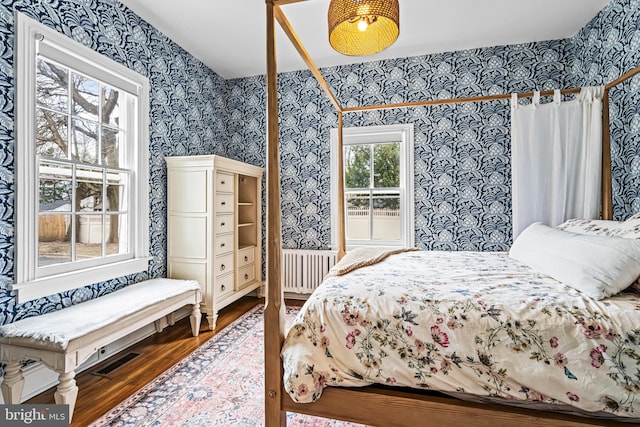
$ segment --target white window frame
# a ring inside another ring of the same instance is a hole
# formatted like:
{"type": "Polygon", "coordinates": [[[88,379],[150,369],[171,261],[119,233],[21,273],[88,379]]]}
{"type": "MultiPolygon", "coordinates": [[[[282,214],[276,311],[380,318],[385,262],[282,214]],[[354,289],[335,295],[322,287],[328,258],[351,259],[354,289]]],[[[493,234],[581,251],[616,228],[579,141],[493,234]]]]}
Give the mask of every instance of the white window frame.
{"type": "Polygon", "coordinates": [[[72,289],[147,270],[149,258],[149,173],[148,169],[149,147],[148,125],[149,121],[149,82],[147,78],[32,19],[21,13],[16,13],[16,125],[17,129],[16,152],[16,181],[15,282],[10,289],[17,291],[17,302],[21,303],[72,289]],[[132,171],[127,191],[129,252],[125,255],[103,258],[99,266],[92,260],[75,262],[77,269],[60,273],[53,269],[46,273],[38,266],[37,229],[39,198],[38,162],[35,147],[36,87],[36,59],[38,54],[71,68],[87,74],[91,77],[133,95],[126,109],[130,115],[124,119],[133,124],[126,134],[127,139],[124,144],[128,161],[127,169],[132,171]]]}
{"type": "MultiPolygon", "coordinates": [[[[355,127],[343,128],[343,146],[355,144],[400,142],[400,198],[401,220],[401,239],[397,241],[380,241],[376,240],[364,241],[347,241],[347,249],[359,246],[396,246],[411,247],[415,246],[414,179],[414,124],[397,124],[393,125],[355,127]]],[[[338,153],[337,149],[338,141],[338,129],[334,128],[331,132],[331,191],[332,201],[336,201],[338,197],[338,153]]],[[[331,248],[337,248],[337,222],[338,216],[337,203],[331,202],[331,248]]]]}

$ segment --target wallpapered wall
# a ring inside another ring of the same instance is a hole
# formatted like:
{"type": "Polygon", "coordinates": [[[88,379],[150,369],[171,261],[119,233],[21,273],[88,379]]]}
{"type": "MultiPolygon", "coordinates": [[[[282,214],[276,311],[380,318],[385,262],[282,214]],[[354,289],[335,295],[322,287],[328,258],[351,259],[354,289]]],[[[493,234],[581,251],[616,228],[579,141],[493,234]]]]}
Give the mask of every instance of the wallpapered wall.
{"type": "Polygon", "coordinates": [[[226,82],[215,73],[115,0],[42,0],[16,1],[0,0],[0,35],[3,40],[0,57],[0,324],[8,323],[18,319],[59,309],[75,303],[100,296],[133,282],[166,275],[166,173],[165,156],[210,153],[226,155],[225,102],[226,82]],[[152,217],[150,235],[151,260],[148,272],[78,289],[16,306],[13,294],[6,290],[7,284],[13,280],[14,204],[14,73],[13,68],[14,10],[20,11],[122,64],[148,77],[151,83],[150,104],[151,121],[150,126],[150,204],[152,217]]]}
{"type": "MultiPolygon", "coordinates": [[[[415,156],[416,244],[427,249],[462,250],[507,250],[510,243],[510,193],[509,104],[505,102],[484,103],[399,109],[345,114],[345,126],[357,126],[405,123],[415,123],[415,156]]],[[[343,105],[349,106],[504,93],[542,88],[564,87],[565,41],[546,42],[399,59],[323,69],[323,74],[343,105]]],[[[282,181],[283,247],[325,250],[330,244],[330,158],[329,131],[338,124],[335,111],[308,70],[279,75],[282,181]]],[[[231,117],[250,119],[247,127],[235,120],[229,130],[232,143],[228,149],[243,159],[242,142],[264,147],[265,111],[245,99],[265,98],[264,78],[231,80],[228,107],[231,117]]]]}
{"type": "MultiPolygon", "coordinates": [[[[416,244],[426,249],[460,250],[505,250],[509,248],[511,221],[510,190],[509,105],[506,101],[485,103],[388,110],[345,115],[345,126],[357,126],[405,123],[415,123],[415,158],[416,244]]],[[[565,41],[546,42],[399,59],[323,69],[323,74],[343,104],[348,106],[503,93],[528,90],[537,87],[545,89],[563,87],[565,41]]],[[[282,181],[283,245],[289,248],[324,249],[330,245],[330,159],[329,131],[338,124],[335,111],[309,71],[298,71],[279,75],[282,181]]],[[[229,150],[247,161],[263,160],[265,140],[264,81],[263,77],[231,81],[228,105],[231,121],[229,150]],[[263,147],[258,158],[243,149],[243,143],[263,147]]]]}
{"type": "MultiPolygon", "coordinates": [[[[640,66],[640,0],[615,0],[574,37],[569,40],[567,51],[571,53],[568,64],[568,84],[574,86],[598,85],[610,82],[634,67],[640,66]]],[[[614,187],[614,219],[623,219],[632,214],[640,211],[640,74],[610,90],[610,114],[614,187]]]]}
{"type": "MultiPolygon", "coordinates": [[[[265,82],[262,76],[225,81],[115,0],[0,0],[0,34],[5,41],[0,49],[0,324],[50,311],[111,292],[125,284],[166,274],[166,180],[164,156],[214,153],[265,166],[265,82]],[[16,306],[12,294],[5,289],[13,278],[14,133],[13,10],[19,10],[123,64],[151,78],[151,250],[154,258],[147,273],[125,277],[16,306]]],[[[511,92],[601,83],[637,64],[640,13],[636,0],[616,0],[573,39],[416,57],[326,69],[322,71],[344,105],[352,105],[511,92]]],[[[505,250],[510,244],[509,108],[506,102],[485,103],[408,109],[345,115],[345,126],[415,122],[416,129],[415,176],[416,199],[416,241],[419,246],[431,249],[452,249],[505,250]]],[[[279,81],[281,118],[283,206],[283,240],[285,247],[326,248],[330,242],[329,155],[329,129],[336,126],[336,115],[310,73],[303,71],[282,74],[279,81]]],[[[636,105],[639,81],[633,80],[627,91],[611,92],[614,102],[616,183],[616,216],[638,210],[638,133],[622,136],[622,126],[640,127],[636,112],[617,110],[630,96],[636,105]],[[628,191],[627,183],[637,184],[628,191]]]]}

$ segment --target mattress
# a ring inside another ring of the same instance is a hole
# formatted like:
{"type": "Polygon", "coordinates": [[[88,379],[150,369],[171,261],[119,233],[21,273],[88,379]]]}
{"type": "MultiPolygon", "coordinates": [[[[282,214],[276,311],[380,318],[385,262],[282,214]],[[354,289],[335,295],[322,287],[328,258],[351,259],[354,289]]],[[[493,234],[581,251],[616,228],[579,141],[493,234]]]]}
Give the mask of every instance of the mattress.
{"type": "Polygon", "coordinates": [[[397,254],[380,263],[359,269],[343,276],[327,278],[305,304],[288,332],[282,351],[285,388],[294,401],[302,403],[318,400],[326,386],[365,386],[374,383],[527,402],[567,405],[586,412],[605,412],[626,417],[638,417],[640,407],[640,295],[631,292],[596,301],[509,258],[506,253],[420,251],[397,254]]]}

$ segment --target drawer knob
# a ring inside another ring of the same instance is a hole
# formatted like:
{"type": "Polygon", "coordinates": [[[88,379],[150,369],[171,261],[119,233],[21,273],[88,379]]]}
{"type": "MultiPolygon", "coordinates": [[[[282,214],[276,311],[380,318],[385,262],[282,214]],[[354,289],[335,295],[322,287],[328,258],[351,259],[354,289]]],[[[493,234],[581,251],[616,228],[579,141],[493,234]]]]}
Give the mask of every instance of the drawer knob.
{"type": "Polygon", "coordinates": [[[220,246],[221,248],[226,246],[226,244],[225,243],[221,243],[220,246]]]}
{"type": "Polygon", "coordinates": [[[248,261],[248,256],[244,256],[244,260],[245,262],[248,261]]]}
{"type": "Polygon", "coordinates": [[[224,268],[226,268],[224,264],[221,264],[220,269],[222,271],[226,269],[224,268]]]}
{"type": "Polygon", "coordinates": [[[225,183],[225,182],[223,179],[221,182],[221,185],[224,185],[225,183]]]}
{"type": "Polygon", "coordinates": [[[246,275],[245,273],[244,278],[246,281],[249,277],[249,275],[247,274],[246,275]]]}
{"type": "Polygon", "coordinates": [[[224,202],[223,200],[221,203],[222,206],[225,206],[226,204],[225,200],[224,202]]]}
{"type": "Polygon", "coordinates": [[[224,227],[225,226],[225,222],[222,222],[221,225],[221,227],[224,227]]]}
{"type": "Polygon", "coordinates": [[[224,291],[226,289],[225,285],[221,285],[221,291],[224,291]]]}

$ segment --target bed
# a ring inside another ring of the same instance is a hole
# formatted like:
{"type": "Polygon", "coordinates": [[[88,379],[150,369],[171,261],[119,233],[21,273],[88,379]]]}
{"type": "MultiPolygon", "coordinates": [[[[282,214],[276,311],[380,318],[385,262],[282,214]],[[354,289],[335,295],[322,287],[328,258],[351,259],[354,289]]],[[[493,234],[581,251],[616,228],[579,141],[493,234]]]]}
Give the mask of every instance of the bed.
{"type": "Polygon", "coordinates": [[[295,402],[306,403],[321,399],[323,389],[328,386],[362,387],[374,383],[502,398],[511,400],[559,403],[589,412],[610,412],[633,417],[640,413],[640,378],[638,370],[626,371],[625,367],[636,365],[640,356],[640,295],[633,292],[623,293],[599,302],[509,257],[506,253],[418,251],[392,255],[383,261],[346,274],[327,278],[308,300],[288,333],[282,352],[285,390],[295,402]]]}
{"type": "MultiPolygon", "coordinates": [[[[638,379],[621,373],[623,363],[637,364],[635,349],[623,343],[633,342],[640,329],[636,319],[640,300],[636,294],[626,293],[595,304],[580,298],[578,291],[555,288],[544,274],[537,273],[502,254],[415,252],[397,254],[380,264],[328,279],[305,305],[305,311],[297,318],[285,348],[284,303],[280,280],[281,233],[277,78],[275,44],[275,21],[279,23],[337,109],[340,164],[343,113],[379,108],[399,108],[447,103],[472,102],[510,98],[510,94],[355,108],[342,108],[285,18],[279,6],[303,0],[267,0],[267,91],[268,95],[267,206],[267,289],[265,313],[265,422],[267,426],[285,426],[287,411],[381,426],[538,425],[552,426],[625,425],[624,423],[549,411],[539,405],[518,408],[503,404],[529,400],[578,410],[618,413],[636,422],[638,379]],[[427,280],[404,274],[412,268],[393,266],[393,257],[400,263],[415,262],[419,257],[429,257],[423,266],[441,273],[444,263],[453,271],[449,281],[427,280]],[[528,379],[507,377],[524,360],[532,366],[528,379]],[[473,264],[486,269],[500,282],[485,282],[467,267],[473,264]],[[411,374],[399,373],[390,362],[392,353],[411,366],[411,374]],[[404,276],[425,295],[418,297],[399,282],[392,282],[387,274],[396,278],[404,276]],[[605,349],[619,356],[618,367],[605,365],[600,356],[605,349]],[[562,336],[549,329],[559,319],[567,330],[562,336]],[[371,271],[388,285],[388,290],[377,280],[366,279],[371,271]],[[465,285],[470,279],[481,292],[469,292],[465,285]],[[373,330],[380,323],[394,339],[373,330]],[[586,397],[579,386],[596,392],[598,397],[586,397]],[[352,360],[352,366],[337,360],[339,353],[352,360]],[[474,392],[495,399],[474,401],[474,392]],[[608,387],[602,390],[595,383],[606,377],[608,387]],[[458,351],[458,344],[466,340],[471,347],[458,351]],[[417,344],[418,326],[426,328],[417,344]],[[368,386],[374,378],[387,385],[368,386]],[[433,389],[452,393],[454,397],[432,392],[433,389]],[[352,296],[340,293],[347,288],[355,290],[352,296]],[[568,337],[576,338],[577,348],[572,348],[568,337]],[[396,303],[381,302],[382,295],[396,303]],[[382,347],[368,346],[376,340],[382,347]],[[383,319],[374,321],[374,311],[383,319]],[[385,314],[379,306],[389,306],[385,314]]],[[[640,72],[638,67],[605,86],[603,125],[602,218],[611,219],[612,209],[607,96],[608,89],[640,72]]],[[[343,214],[338,219],[339,259],[345,255],[343,214]]],[[[342,188],[338,198],[338,212],[345,212],[342,188]]],[[[576,93],[573,88],[562,93],[576,93]]]]}

